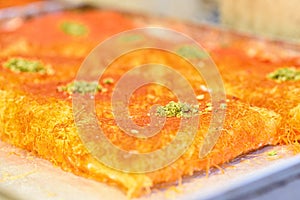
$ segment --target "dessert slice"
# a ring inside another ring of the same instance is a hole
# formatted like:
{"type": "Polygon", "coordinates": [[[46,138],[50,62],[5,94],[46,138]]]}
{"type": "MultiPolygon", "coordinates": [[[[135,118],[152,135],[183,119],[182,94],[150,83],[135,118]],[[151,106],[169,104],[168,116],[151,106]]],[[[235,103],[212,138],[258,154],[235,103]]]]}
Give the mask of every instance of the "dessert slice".
{"type": "MultiPolygon", "coordinates": [[[[67,171],[116,186],[125,191],[129,197],[139,196],[150,192],[152,188],[160,187],[164,183],[174,183],[181,180],[185,176],[189,176],[198,171],[207,170],[213,167],[217,167],[239,156],[267,145],[276,145],[278,140],[277,130],[280,124],[281,116],[272,111],[262,108],[252,107],[236,98],[228,96],[222,108],[226,110],[226,116],[221,135],[212,151],[204,158],[199,159],[199,150],[208,131],[212,114],[209,94],[200,90],[198,85],[204,82],[200,77],[188,78],[198,97],[198,105],[193,105],[197,110],[196,114],[200,118],[197,132],[192,143],[180,157],[169,165],[156,171],[141,173],[126,173],[109,167],[98,161],[81,140],[79,132],[74,120],[74,111],[72,105],[72,93],[78,95],[90,95],[95,92],[96,112],[98,123],[109,141],[123,150],[141,153],[153,152],[168,145],[176,136],[180,123],[185,116],[181,114],[181,104],[173,93],[160,85],[147,85],[135,91],[130,99],[129,108],[131,119],[140,126],[146,126],[151,122],[148,113],[153,104],[160,104],[165,111],[170,111],[171,115],[166,115],[166,122],[161,131],[157,134],[147,139],[134,137],[124,132],[115,121],[111,106],[111,99],[115,85],[125,72],[133,66],[127,58],[135,58],[137,63],[143,63],[145,58],[161,59],[170,66],[174,66],[176,70],[189,73],[188,63],[180,62],[176,59],[171,59],[173,55],[163,55],[159,52],[148,50],[133,53],[120,58],[110,67],[98,83],[82,82],[74,82],[74,76],[79,68],[70,60],[65,60],[62,67],[58,61],[65,58],[56,57],[53,61],[47,57],[41,57],[37,60],[33,57],[24,57],[10,58],[2,62],[0,73],[0,98],[0,138],[4,141],[32,152],[38,156],[48,160],[67,171]]],[[[157,111],[158,116],[162,113],[157,111]]],[[[191,137],[187,133],[186,137],[191,137]]]]}
{"type": "Polygon", "coordinates": [[[247,47],[248,51],[245,51],[245,47],[249,44],[245,38],[244,40],[240,40],[239,47],[231,47],[215,49],[212,54],[220,70],[227,89],[227,93],[233,95],[254,106],[263,107],[274,111],[282,116],[282,120],[279,133],[280,142],[287,144],[296,143],[299,139],[300,130],[299,127],[300,89],[300,65],[299,61],[300,55],[296,50],[292,51],[285,51],[284,48],[279,45],[274,46],[263,45],[263,49],[261,46],[257,46],[247,47]]]}

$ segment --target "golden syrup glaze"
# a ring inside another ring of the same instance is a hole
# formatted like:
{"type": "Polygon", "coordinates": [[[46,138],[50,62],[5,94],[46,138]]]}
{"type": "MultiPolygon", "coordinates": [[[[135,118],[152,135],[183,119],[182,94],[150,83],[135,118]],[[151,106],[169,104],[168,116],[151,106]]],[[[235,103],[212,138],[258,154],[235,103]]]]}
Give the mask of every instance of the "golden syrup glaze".
{"type": "MultiPolygon", "coordinates": [[[[38,59],[53,66],[54,74],[46,75],[24,73],[16,74],[0,66],[0,87],[2,95],[0,113],[1,139],[17,146],[33,152],[37,155],[50,161],[67,171],[118,186],[126,191],[129,196],[138,196],[146,193],[158,184],[173,182],[197,171],[206,170],[229,161],[240,155],[270,144],[275,145],[284,137],[277,134],[281,122],[281,116],[264,108],[251,107],[236,97],[228,96],[228,102],[226,118],[221,136],[212,152],[204,159],[198,159],[199,149],[207,130],[211,116],[210,112],[201,115],[199,128],[194,141],[187,151],[176,161],[169,166],[154,172],[143,174],[128,174],[111,169],[96,161],[83,145],[80,139],[74,122],[70,95],[57,91],[57,87],[73,81],[85,52],[75,53],[80,46],[84,46],[88,49],[108,35],[135,26],[128,19],[115,12],[97,11],[91,11],[83,13],[65,12],[48,15],[28,21],[19,29],[7,35],[16,36],[25,42],[26,49],[19,53],[18,48],[8,51],[0,56],[2,64],[9,58],[13,56],[19,56],[31,59],[38,59]],[[77,20],[89,27],[90,39],[83,38],[66,35],[57,28],[59,22],[67,19],[77,20]],[[59,49],[64,49],[64,45],[73,49],[67,54],[59,49]],[[39,32],[44,29],[49,30],[43,35],[39,32]],[[112,21],[121,23],[111,23],[112,21]]],[[[228,90],[238,88],[238,93],[231,93],[246,101],[257,98],[249,96],[246,89],[253,88],[256,83],[247,80],[260,82],[265,79],[264,84],[276,84],[264,78],[261,72],[254,67],[258,64],[263,67],[266,73],[280,64],[265,63],[256,58],[247,56],[244,52],[243,45],[240,45],[241,51],[232,48],[212,50],[211,54],[215,59],[223,76],[228,90]],[[246,79],[249,75],[244,66],[248,66],[252,70],[250,75],[258,78],[246,79]]],[[[180,119],[176,118],[169,118],[164,128],[160,133],[146,141],[129,136],[118,128],[112,116],[110,105],[111,96],[115,85],[106,86],[107,91],[98,93],[96,97],[96,110],[100,124],[109,140],[116,145],[126,150],[137,150],[141,152],[149,152],[167,145],[175,135],[180,119]]],[[[203,100],[199,100],[201,110],[211,100],[208,93],[200,89],[200,85],[204,83],[201,76],[195,76],[196,72],[186,61],[178,59],[175,55],[151,50],[144,50],[131,53],[118,59],[109,67],[104,76],[99,82],[101,85],[104,78],[113,78],[116,82],[126,71],[134,66],[154,61],[171,66],[187,77],[195,91],[196,95],[206,94],[203,100]]],[[[136,91],[131,99],[129,109],[134,121],[141,126],[149,124],[149,118],[146,114],[152,104],[157,103],[164,105],[170,101],[176,99],[172,93],[165,88],[149,85],[136,91]]],[[[10,49],[13,42],[9,38],[3,46],[10,49]]],[[[216,42],[215,48],[222,46],[216,42]]],[[[261,97],[257,91],[257,97],[261,97]]]]}

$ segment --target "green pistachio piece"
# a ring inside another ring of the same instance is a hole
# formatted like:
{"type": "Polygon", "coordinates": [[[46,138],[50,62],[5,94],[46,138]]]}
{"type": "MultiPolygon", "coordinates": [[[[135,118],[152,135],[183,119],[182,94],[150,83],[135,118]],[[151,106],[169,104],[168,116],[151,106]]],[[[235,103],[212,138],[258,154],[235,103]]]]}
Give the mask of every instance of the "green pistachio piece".
{"type": "Polygon", "coordinates": [[[288,68],[280,68],[276,70],[275,71],[268,74],[268,78],[272,79],[279,82],[292,81],[299,81],[300,79],[300,70],[298,70],[292,67],[288,68]]]}
{"type": "Polygon", "coordinates": [[[30,60],[22,58],[12,58],[10,59],[4,63],[4,66],[12,71],[17,72],[28,72],[37,73],[41,73],[43,74],[47,72],[47,70],[45,66],[39,61],[34,60],[30,60]]]}
{"type": "Polygon", "coordinates": [[[61,30],[65,33],[72,36],[82,36],[87,34],[88,32],[88,28],[84,25],[76,22],[64,21],[66,22],[62,22],[60,26],[61,30]]]}
{"type": "Polygon", "coordinates": [[[93,82],[79,81],[75,81],[71,83],[70,83],[65,86],[62,86],[58,87],[58,91],[63,91],[68,93],[69,94],[77,93],[82,94],[94,94],[102,90],[102,87],[97,83],[99,82],[93,82]]]}
{"type": "Polygon", "coordinates": [[[159,106],[157,109],[157,115],[159,116],[172,117],[176,117],[180,118],[181,117],[188,118],[193,116],[197,114],[199,114],[198,105],[192,105],[185,103],[170,101],[167,105],[163,106],[159,106]]]}

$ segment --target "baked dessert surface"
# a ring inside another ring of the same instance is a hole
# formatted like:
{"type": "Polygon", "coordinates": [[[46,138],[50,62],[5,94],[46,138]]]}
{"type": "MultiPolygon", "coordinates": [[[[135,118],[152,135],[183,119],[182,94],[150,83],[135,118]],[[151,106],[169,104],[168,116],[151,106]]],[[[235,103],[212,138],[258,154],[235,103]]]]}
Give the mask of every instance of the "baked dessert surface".
{"type": "MultiPolygon", "coordinates": [[[[199,149],[209,125],[211,112],[203,112],[200,116],[200,124],[194,142],[180,158],[169,166],[158,171],[141,174],[133,174],[121,172],[110,168],[98,162],[83,145],[78,135],[73,116],[70,94],[58,89],[72,82],[83,59],[93,46],[108,36],[118,32],[138,26],[135,21],[114,12],[98,11],[93,11],[82,13],[66,12],[48,15],[35,19],[30,20],[18,29],[9,33],[1,32],[1,45],[5,48],[1,55],[2,66],[0,70],[1,109],[0,136],[2,140],[32,152],[39,156],[48,160],[65,170],[83,176],[111,184],[116,185],[127,192],[128,196],[137,196],[150,192],[151,188],[156,187],[162,183],[173,183],[180,180],[185,176],[190,176],[195,172],[209,169],[230,161],[238,156],[267,145],[275,145],[281,142],[289,143],[285,132],[280,131],[282,124],[291,124],[298,121],[297,113],[287,121],[287,111],[281,111],[279,106],[273,107],[267,103],[261,103],[265,94],[260,91],[254,93],[259,87],[254,87],[254,81],[266,80],[271,88],[286,87],[290,84],[294,87],[295,96],[297,96],[297,82],[291,82],[280,84],[272,80],[267,79],[266,75],[279,66],[271,62],[265,64],[254,57],[244,55],[243,46],[236,52],[230,48],[221,48],[219,43],[215,44],[204,42],[202,46],[207,46],[217,63],[224,78],[228,93],[228,100],[226,110],[226,117],[221,137],[209,156],[204,159],[199,159],[199,149]],[[16,67],[9,67],[17,60],[40,63],[46,69],[40,73],[15,71],[16,67]],[[72,33],[62,29],[61,24],[69,22],[68,26],[79,26],[80,33],[72,33]],[[243,76],[245,63],[250,66],[246,70],[252,70],[251,76],[256,77],[250,80],[248,74],[243,76]],[[43,35],[36,27],[42,27],[47,23],[47,34],[43,35]],[[250,63],[255,62],[267,71],[263,73],[250,63]],[[245,56],[235,56],[239,53],[245,56]]],[[[192,68],[189,63],[183,61],[174,63],[174,56],[151,50],[132,52],[115,62],[107,72],[103,80],[98,81],[107,89],[96,94],[96,106],[99,123],[106,132],[106,136],[115,144],[126,150],[135,150],[141,152],[149,152],[159,148],[169,143],[176,132],[180,119],[174,117],[168,118],[163,131],[146,142],[129,136],[117,127],[112,116],[109,103],[115,83],[106,85],[103,82],[105,78],[112,78],[115,82],[135,63],[141,64],[154,61],[173,66],[179,71],[186,75],[194,88],[197,95],[204,95],[203,99],[199,100],[201,110],[205,110],[206,106],[210,101],[209,94],[199,88],[203,81],[201,77],[194,77],[192,68]]],[[[145,112],[154,103],[165,105],[176,99],[171,92],[158,86],[151,85],[137,91],[133,96],[130,110],[133,114],[133,119],[137,124],[146,125],[150,121],[145,112]]],[[[292,98],[289,113],[298,103],[298,98],[292,98]]],[[[211,37],[216,30],[206,30],[207,38],[211,37]]],[[[296,65],[298,61],[296,56],[288,61],[296,65]]],[[[278,98],[283,105],[290,99],[278,98]]],[[[189,30],[187,28],[177,27],[177,29],[189,30]]],[[[294,124],[292,129],[300,130],[294,124]]],[[[269,99],[277,100],[275,96],[269,99]]],[[[270,89],[265,92],[269,95],[270,89]]],[[[280,62],[286,63],[286,59],[280,62]]]]}

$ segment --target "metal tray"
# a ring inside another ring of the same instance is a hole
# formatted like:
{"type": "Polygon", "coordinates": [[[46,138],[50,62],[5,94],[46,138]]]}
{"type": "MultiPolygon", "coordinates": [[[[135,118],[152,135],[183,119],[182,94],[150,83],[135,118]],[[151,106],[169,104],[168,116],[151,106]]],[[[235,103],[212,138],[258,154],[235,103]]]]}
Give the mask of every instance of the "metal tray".
{"type": "MultiPolygon", "coordinates": [[[[203,173],[198,173],[191,177],[186,177],[180,185],[176,184],[168,186],[164,189],[156,189],[149,195],[139,198],[139,200],[170,199],[264,199],[271,196],[276,198],[286,196],[296,198],[300,192],[296,190],[289,191],[289,185],[296,183],[300,180],[300,156],[294,156],[285,146],[279,146],[275,147],[267,147],[236,159],[228,164],[221,170],[212,169],[208,177],[203,173]],[[269,157],[267,151],[275,150],[279,153],[274,157],[269,157]]],[[[83,199],[87,200],[106,199],[104,200],[115,199],[125,200],[127,199],[123,192],[116,188],[108,185],[84,178],[63,171],[59,168],[54,166],[48,161],[35,157],[31,154],[23,150],[14,147],[0,141],[0,190],[0,199],[23,200],[29,199],[34,200],[40,200],[83,199]]]]}

